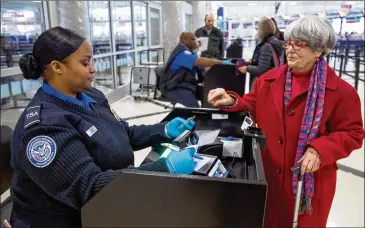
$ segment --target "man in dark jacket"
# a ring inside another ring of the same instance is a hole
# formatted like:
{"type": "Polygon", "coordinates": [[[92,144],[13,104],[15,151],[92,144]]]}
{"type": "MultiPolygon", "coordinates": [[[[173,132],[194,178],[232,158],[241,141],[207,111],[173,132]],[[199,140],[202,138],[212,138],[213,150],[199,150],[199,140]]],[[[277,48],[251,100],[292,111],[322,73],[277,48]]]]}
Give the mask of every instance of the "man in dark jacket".
{"type": "Polygon", "coordinates": [[[183,32],[180,37],[180,41],[179,43],[172,52],[163,70],[160,74],[159,87],[163,96],[171,100],[173,100],[187,107],[199,107],[198,101],[196,96],[198,81],[203,81],[202,71],[207,67],[211,67],[216,64],[232,64],[231,62],[205,58],[203,57],[199,57],[192,51],[197,48],[198,44],[196,37],[192,32],[183,32]]]}
{"type": "Polygon", "coordinates": [[[224,41],[222,32],[218,29],[219,28],[214,27],[214,16],[211,14],[205,16],[205,26],[196,30],[195,35],[195,36],[199,38],[202,37],[208,37],[209,39],[208,46],[208,50],[202,52],[201,56],[203,57],[212,58],[223,58],[224,56],[224,41]]]}

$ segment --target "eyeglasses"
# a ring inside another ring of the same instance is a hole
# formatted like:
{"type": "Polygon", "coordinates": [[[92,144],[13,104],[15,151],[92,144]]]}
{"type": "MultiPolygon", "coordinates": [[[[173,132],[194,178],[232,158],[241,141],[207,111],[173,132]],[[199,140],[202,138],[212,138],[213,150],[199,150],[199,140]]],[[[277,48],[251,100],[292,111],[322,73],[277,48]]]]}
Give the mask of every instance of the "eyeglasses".
{"type": "Polygon", "coordinates": [[[293,49],[297,51],[299,51],[308,46],[308,44],[304,42],[290,41],[285,41],[283,44],[283,48],[288,49],[290,45],[291,46],[292,46],[293,49]]]}

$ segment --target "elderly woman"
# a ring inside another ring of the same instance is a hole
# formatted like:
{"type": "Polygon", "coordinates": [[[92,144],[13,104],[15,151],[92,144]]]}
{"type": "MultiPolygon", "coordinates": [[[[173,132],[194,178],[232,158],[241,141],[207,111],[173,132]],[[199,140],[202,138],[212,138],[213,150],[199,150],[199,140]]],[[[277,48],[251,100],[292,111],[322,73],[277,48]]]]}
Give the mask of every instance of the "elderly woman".
{"type": "Polygon", "coordinates": [[[336,43],[336,35],[329,21],[315,16],[310,16],[299,20],[291,24],[285,32],[285,45],[288,64],[270,71],[261,76],[255,83],[253,90],[241,98],[235,92],[226,92],[222,89],[216,89],[209,92],[208,99],[209,103],[226,111],[232,111],[251,110],[254,119],[267,135],[267,148],[261,152],[268,186],[267,203],[265,217],[265,227],[290,227],[294,210],[294,204],[298,181],[298,172],[291,173],[291,166],[300,165],[304,180],[301,198],[299,222],[299,227],[325,227],[335,193],[336,183],[337,160],[347,157],[352,151],[361,147],[364,137],[360,99],[355,89],[337,76],[335,72],[326,62],[323,58],[336,43]]]}

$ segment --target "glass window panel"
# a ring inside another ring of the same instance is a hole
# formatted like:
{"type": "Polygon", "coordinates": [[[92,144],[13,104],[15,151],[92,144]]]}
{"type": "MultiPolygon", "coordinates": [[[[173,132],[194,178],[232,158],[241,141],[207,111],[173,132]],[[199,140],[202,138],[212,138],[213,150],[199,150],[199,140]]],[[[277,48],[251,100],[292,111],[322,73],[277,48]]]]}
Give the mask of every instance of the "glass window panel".
{"type": "Polygon", "coordinates": [[[108,56],[109,57],[98,58],[94,59],[93,63],[95,70],[94,76],[95,84],[95,88],[99,89],[100,90],[105,94],[109,93],[110,92],[114,89],[113,72],[112,61],[112,57],[108,56]]]}
{"type": "Polygon", "coordinates": [[[161,41],[160,24],[160,19],[161,21],[160,14],[160,9],[150,8],[150,12],[151,30],[151,46],[159,45],[163,43],[161,41]]]}
{"type": "Polygon", "coordinates": [[[135,27],[137,47],[146,47],[148,46],[147,24],[147,15],[146,17],[147,12],[147,8],[145,3],[139,3],[135,5],[134,4],[134,9],[135,27]]]}
{"type": "Polygon", "coordinates": [[[150,56],[151,62],[155,63],[160,62],[164,62],[164,53],[163,49],[157,49],[159,50],[152,51],[150,52],[150,56]]]}
{"type": "Polygon", "coordinates": [[[116,56],[116,60],[117,74],[116,78],[117,82],[117,85],[120,86],[125,84],[129,84],[130,80],[131,70],[132,66],[134,66],[134,55],[133,53],[129,53],[127,54],[120,54],[116,56]]]}
{"type": "Polygon", "coordinates": [[[101,54],[111,52],[111,42],[110,29],[109,10],[108,1],[89,1],[89,8],[91,28],[91,37],[93,49],[93,54],[101,54]]]}
{"type": "Polygon", "coordinates": [[[132,31],[131,10],[130,1],[113,1],[112,4],[113,27],[115,38],[115,50],[118,51],[129,50],[133,49],[133,38],[132,31]]]}
{"type": "Polygon", "coordinates": [[[36,92],[42,85],[42,80],[25,80],[22,74],[17,74],[19,75],[14,75],[6,77],[0,77],[1,89],[0,88],[1,94],[1,109],[16,108],[21,107],[25,107],[33,97],[36,92]]]}
{"type": "Polygon", "coordinates": [[[146,51],[142,51],[137,53],[137,58],[138,64],[139,64],[147,63],[148,61],[148,52],[146,51]]]}
{"type": "Polygon", "coordinates": [[[2,1],[1,4],[1,57],[1,69],[13,67],[17,67],[20,58],[23,54],[31,52],[35,41],[38,37],[45,29],[41,2],[21,1],[8,1],[6,2],[2,1]]]}

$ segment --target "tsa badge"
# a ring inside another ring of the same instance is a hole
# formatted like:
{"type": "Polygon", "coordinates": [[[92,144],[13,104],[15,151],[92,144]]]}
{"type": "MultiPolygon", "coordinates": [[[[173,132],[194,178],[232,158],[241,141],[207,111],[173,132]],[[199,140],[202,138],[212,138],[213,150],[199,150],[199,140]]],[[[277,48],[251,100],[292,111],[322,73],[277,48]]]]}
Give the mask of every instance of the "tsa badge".
{"type": "Polygon", "coordinates": [[[119,121],[121,121],[121,119],[115,111],[111,108],[110,109],[115,118],[119,121]]]}
{"type": "Polygon", "coordinates": [[[47,136],[37,136],[30,140],[27,147],[27,156],[29,160],[34,166],[39,168],[43,168],[47,166],[52,162],[55,157],[57,149],[56,143],[55,143],[53,139],[47,136]]]}

